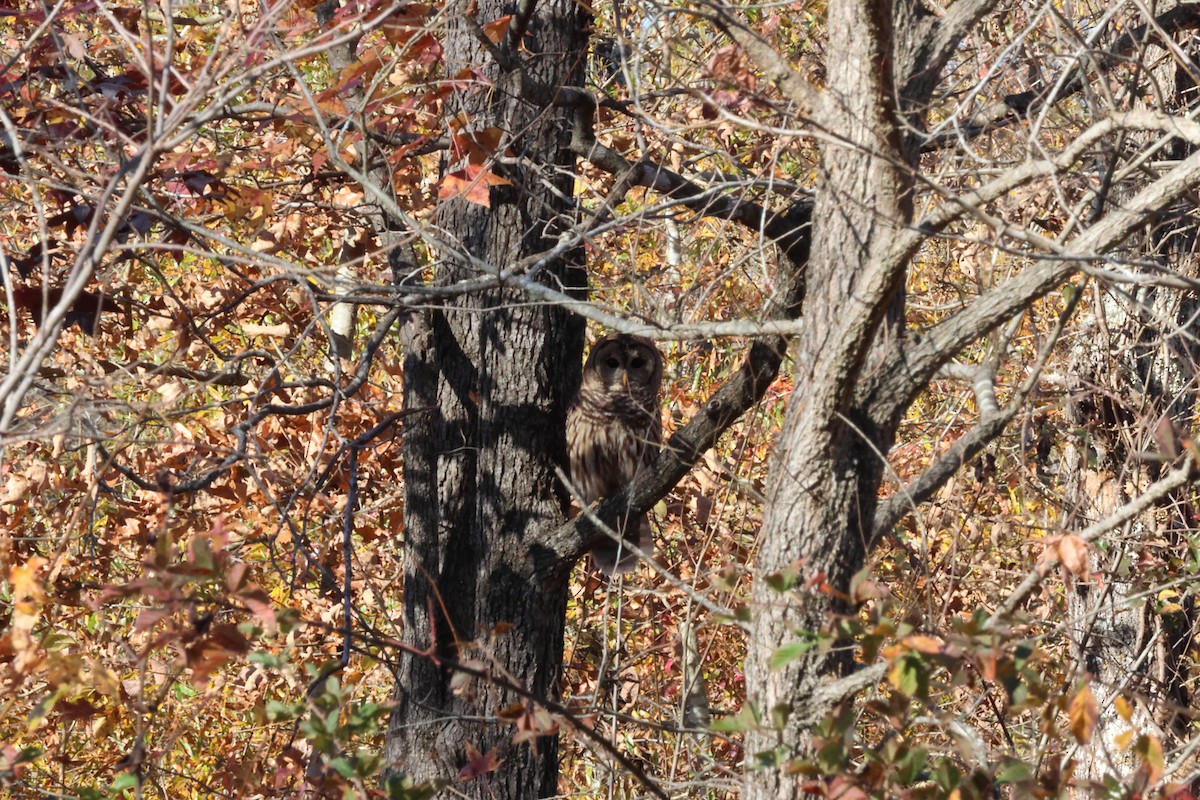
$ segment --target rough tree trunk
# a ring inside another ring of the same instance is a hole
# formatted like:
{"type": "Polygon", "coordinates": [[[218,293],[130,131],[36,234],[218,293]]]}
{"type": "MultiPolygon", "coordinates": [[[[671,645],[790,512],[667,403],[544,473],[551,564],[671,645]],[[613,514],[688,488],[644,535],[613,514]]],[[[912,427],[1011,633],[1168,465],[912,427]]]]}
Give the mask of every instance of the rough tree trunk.
{"type": "MultiPolygon", "coordinates": [[[[825,126],[843,136],[851,144],[823,146],[803,329],[797,342],[796,382],[774,460],[757,569],[761,577],[799,567],[799,579],[794,590],[780,595],[760,579],[754,588],[754,619],[746,668],[750,699],[762,711],[763,727],[747,738],[747,751],[752,757],[770,750],[787,759],[802,748],[808,730],[826,708],[816,701],[822,684],[843,671],[845,653],[816,647],[782,669],[770,670],[768,660],[781,645],[822,629],[836,605],[828,595],[804,588],[805,581],[820,574],[833,587],[844,587],[863,564],[883,468],[878,452],[887,452],[895,434],[895,419],[876,421],[856,397],[856,388],[877,337],[885,337],[887,315],[896,308],[905,268],[888,250],[898,229],[908,221],[910,172],[905,170],[894,106],[892,4],[865,1],[830,4],[828,30],[841,55],[829,63],[825,126]]],[[[771,768],[747,772],[746,798],[801,797],[797,777],[771,768]]]]}
{"type": "Polygon", "coordinates": [[[771,656],[782,646],[821,632],[840,607],[823,585],[845,594],[873,544],[875,512],[887,454],[905,410],[951,352],[911,365],[903,352],[904,279],[916,245],[901,236],[911,224],[913,178],[920,164],[920,132],[932,93],[956,43],[989,10],[986,1],[956,4],[952,13],[936,17],[914,0],[861,0],[828,4],[829,59],[826,86],[812,115],[817,128],[836,133],[837,140],[823,139],[802,330],[796,340],[795,385],[773,462],[753,596],[755,610],[746,664],[748,700],[761,714],[761,725],[747,736],[747,753],[763,769],[747,768],[744,796],[751,800],[801,797],[800,781],[781,762],[806,754],[810,731],[846,692],[832,681],[850,667],[849,651],[818,645],[779,669],[770,669],[771,656]],[[764,578],[783,573],[796,576],[792,590],[779,593],[764,578]]]}
{"type": "MultiPolygon", "coordinates": [[[[568,500],[554,470],[565,463],[565,408],[578,381],[583,343],[583,323],[558,307],[530,304],[518,292],[495,290],[468,296],[410,321],[406,329],[405,398],[406,517],[403,634],[405,644],[430,654],[403,654],[396,678],[396,705],[388,737],[388,755],[396,770],[418,780],[453,779],[468,762],[468,746],[483,755],[495,750],[496,769],[454,787],[466,797],[531,798],[556,793],[557,745],[553,735],[515,746],[513,716],[524,700],[495,680],[464,679],[437,658],[467,661],[538,696],[554,697],[561,664],[569,563],[549,579],[531,580],[540,535],[564,521],[568,500]]],[[[565,112],[520,98],[520,71],[502,69],[485,54],[473,29],[515,11],[497,0],[462,1],[447,10],[446,71],[451,77],[470,67],[485,73],[492,83],[457,92],[447,102],[446,114],[466,121],[465,130],[504,129],[500,150],[519,157],[517,164],[493,168],[513,185],[492,187],[489,208],[457,199],[444,203],[436,217],[436,231],[450,246],[438,253],[435,282],[442,286],[480,273],[454,257],[453,249],[505,269],[549,248],[571,214],[574,161],[568,150],[570,127],[565,112]]],[[[521,50],[509,51],[531,77],[547,86],[578,84],[587,18],[580,5],[569,0],[536,3],[521,50]]],[[[552,262],[542,277],[555,285],[580,286],[585,282],[579,262],[552,262]]]]}

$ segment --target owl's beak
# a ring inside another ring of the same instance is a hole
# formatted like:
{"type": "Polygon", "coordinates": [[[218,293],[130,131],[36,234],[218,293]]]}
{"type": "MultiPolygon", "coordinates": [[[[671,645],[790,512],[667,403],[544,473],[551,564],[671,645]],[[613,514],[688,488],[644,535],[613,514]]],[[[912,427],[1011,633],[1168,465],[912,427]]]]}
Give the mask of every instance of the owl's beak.
{"type": "Polygon", "coordinates": [[[622,388],[627,389],[629,388],[629,376],[627,371],[623,371],[621,374],[621,380],[622,388]]]}

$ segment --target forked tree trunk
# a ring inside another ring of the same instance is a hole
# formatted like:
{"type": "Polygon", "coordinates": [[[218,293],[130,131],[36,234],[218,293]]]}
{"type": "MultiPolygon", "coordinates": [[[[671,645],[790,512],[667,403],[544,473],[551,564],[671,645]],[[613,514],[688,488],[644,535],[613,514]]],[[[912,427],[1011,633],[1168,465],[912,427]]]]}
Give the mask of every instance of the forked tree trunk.
{"type": "MultiPolygon", "coordinates": [[[[466,766],[486,773],[455,785],[462,797],[534,798],[556,793],[557,747],[554,735],[519,745],[511,744],[522,697],[501,683],[515,684],[537,696],[555,697],[562,658],[568,563],[547,579],[532,579],[540,535],[564,522],[568,499],[554,468],[565,463],[565,409],[579,376],[583,343],[583,323],[559,307],[531,304],[517,291],[497,290],[469,295],[409,321],[406,332],[405,405],[410,412],[404,428],[406,509],[403,637],[406,644],[428,654],[402,654],[386,751],[395,770],[420,781],[453,779],[466,766]],[[501,680],[465,679],[438,659],[471,660],[501,680]],[[468,748],[493,757],[468,766],[468,748]]],[[[435,220],[437,234],[447,245],[436,257],[436,285],[479,277],[479,271],[455,258],[456,250],[505,269],[548,248],[571,217],[574,159],[569,152],[570,127],[566,112],[521,99],[519,74],[499,68],[480,47],[477,28],[514,11],[499,0],[464,0],[445,10],[450,23],[445,42],[448,77],[478,69],[491,80],[450,96],[445,114],[457,120],[450,130],[505,132],[498,154],[520,161],[492,168],[512,184],[491,188],[489,207],[456,199],[442,205],[435,220]]],[[[549,87],[578,84],[588,18],[574,0],[546,0],[535,5],[521,49],[511,51],[532,77],[549,87]]],[[[571,288],[585,285],[580,262],[553,261],[540,279],[571,288]]]]}
{"type": "MultiPolygon", "coordinates": [[[[886,347],[887,316],[896,308],[906,266],[888,253],[895,235],[909,220],[910,171],[905,170],[894,105],[892,4],[864,0],[829,5],[828,33],[840,56],[829,61],[825,125],[849,142],[823,146],[802,331],[798,339],[795,385],[773,463],[753,600],[755,613],[746,668],[747,687],[762,716],[762,727],[747,738],[747,752],[756,755],[772,750],[785,760],[803,751],[808,731],[827,708],[820,703],[821,687],[844,670],[844,654],[817,647],[779,670],[767,666],[776,648],[822,629],[836,607],[830,595],[804,585],[811,577],[843,589],[864,563],[883,467],[879,454],[888,452],[895,433],[896,419],[874,420],[855,393],[871,354],[886,347]],[[795,568],[800,576],[793,591],[777,593],[763,577],[795,568]]],[[[801,797],[799,779],[783,769],[748,770],[745,797],[757,800],[801,797]]]]}
{"type": "Polygon", "coordinates": [[[912,190],[920,159],[920,134],[933,91],[957,41],[988,11],[988,3],[958,3],[951,14],[936,18],[915,0],[850,0],[829,4],[827,83],[813,125],[836,136],[820,139],[821,157],[802,328],[796,343],[795,385],[772,465],[753,596],[754,614],[746,663],[747,700],[761,713],[761,723],[747,736],[746,749],[755,765],[746,770],[744,798],[755,800],[802,797],[801,780],[784,762],[809,755],[809,733],[845,692],[833,683],[851,664],[847,649],[814,647],[783,666],[771,667],[772,656],[783,646],[821,632],[840,609],[833,596],[848,593],[852,577],[862,568],[873,542],[877,498],[884,475],[885,459],[905,411],[950,353],[911,367],[903,354],[904,280],[916,246],[902,237],[912,223],[912,190]],[[795,575],[792,589],[778,593],[772,574],[795,575]]]}

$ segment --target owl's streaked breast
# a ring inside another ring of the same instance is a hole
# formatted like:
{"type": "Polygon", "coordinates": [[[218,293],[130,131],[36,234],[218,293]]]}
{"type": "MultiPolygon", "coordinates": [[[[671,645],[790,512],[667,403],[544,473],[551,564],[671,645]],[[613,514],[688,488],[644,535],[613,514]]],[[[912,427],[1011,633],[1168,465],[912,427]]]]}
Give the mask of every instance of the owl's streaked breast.
{"type": "Polygon", "coordinates": [[[622,418],[576,404],[568,414],[568,445],[571,474],[585,501],[589,503],[618,491],[635,476],[640,468],[651,461],[659,449],[661,425],[649,424],[643,411],[641,428],[631,428],[622,418]]]}

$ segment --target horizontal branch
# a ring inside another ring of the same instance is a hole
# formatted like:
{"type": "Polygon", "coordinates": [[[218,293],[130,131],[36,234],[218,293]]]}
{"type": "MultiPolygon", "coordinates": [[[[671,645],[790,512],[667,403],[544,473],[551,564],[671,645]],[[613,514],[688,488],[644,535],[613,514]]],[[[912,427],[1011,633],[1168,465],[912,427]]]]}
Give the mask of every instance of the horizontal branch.
{"type": "Polygon", "coordinates": [[[550,533],[544,543],[546,549],[533,553],[535,572],[547,576],[570,568],[591,543],[604,537],[604,532],[595,521],[613,528],[623,516],[647,512],[686,475],[705,452],[716,444],[721,435],[761,399],[776,377],[786,351],[787,340],[782,337],[771,337],[752,343],[749,353],[738,371],[712,395],[693,419],[673,435],[650,468],[640,472],[635,480],[618,494],[606,499],[592,515],[581,515],[550,533]]]}
{"type": "MultiPolygon", "coordinates": [[[[550,97],[555,105],[574,109],[574,122],[570,147],[574,153],[600,169],[618,177],[618,191],[623,192],[635,186],[646,188],[677,201],[684,207],[704,216],[731,220],[775,242],[796,266],[801,267],[807,262],[809,237],[804,229],[811,220],[811,201],[807,198],[793,203],[778,213],[751,201],[723,196],[714,196],[710,191],[679,174],[648,159],[632,161],[598,141],[594,128],[597,109],[600,103],[592,93],[575,87],[548,87],[525,75],[521,91],[529,99],[550,97]]],[[[610,213],[615,202],[608,202],[601,213],[610,213]]]]}
{"type": "MultiPolygon", "coordinates": [[[[96,362],[106,375],[143,372],[152,377],[160,376],[188,380],[211,386],[243,386],[251,379],[240,370],[229,369],[221,370],[200,370],[174,364],[160,364],[144,361],[125,363],[117,363],[106,360],[96,362]]],[[[60,367],[44,366],[39,370],[39,378],[60,379],[74,373],[60,367]]]]}

